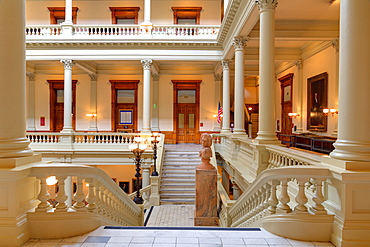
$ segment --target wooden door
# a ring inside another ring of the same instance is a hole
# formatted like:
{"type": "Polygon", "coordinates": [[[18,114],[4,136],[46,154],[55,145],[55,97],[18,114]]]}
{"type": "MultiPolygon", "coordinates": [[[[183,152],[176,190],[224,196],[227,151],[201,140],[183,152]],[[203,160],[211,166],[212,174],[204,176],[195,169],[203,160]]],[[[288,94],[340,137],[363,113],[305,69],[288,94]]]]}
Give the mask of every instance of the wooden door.
{"type": "Polygon", "coordinates": [[[196,136],[197,138],[197,124],[198,120],[196,116],[197,114],[196,104],[178,104],[177,113],[177,143],[197,143],[196,136]]]}
{"type": "Polygon", "coordinates": [[[293,73],[290,73],[278,79],[280,81],[281,91],[281,134],[285,134],[288,135],[292,134],[292,131],[293,125],[292,118],[287,114],[293,112],[292,103],[293,81],[293,73]]]}
{"type": "Polygon", "coordinates": [[[111,121],[112,131],[117,132],[124,132],[128,133],[137,132],[137,121],[138,117],[137,110],[137,102],[138,100],[137,91],[139,80],[110,80],[111,85],[112,101],[112,117],[111,121]]]}
{"type": "Polygon", "coordinates": [[[189,80],[185,81],[179,80],[173,80],[174,88],[174,130],[176,138],[176,143],[200,143],[199,138],[200,135],[199,130],[199,100],[200,80],[189,80]]]}
{"type": "MultiPolygon", "coordinates": [[[[46,80],[49,84],[50,98],[50,132],[58,132],[62,131],[64,124],[64,80],[46,80]]],[[[73,130],[75,127],[75,113],[74,115],[76,109],[75,105],[76,99],[76,88],[77,80],[72,80],[72,124],[73,130]]]]}

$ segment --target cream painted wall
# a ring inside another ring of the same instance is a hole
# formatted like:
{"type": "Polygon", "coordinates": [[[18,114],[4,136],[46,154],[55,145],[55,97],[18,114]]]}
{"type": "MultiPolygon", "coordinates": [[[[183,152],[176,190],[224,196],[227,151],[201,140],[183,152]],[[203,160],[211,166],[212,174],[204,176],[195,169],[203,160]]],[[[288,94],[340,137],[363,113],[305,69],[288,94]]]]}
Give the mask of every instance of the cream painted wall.
{"type": "Polygon", "coordinates": [[[105,165],[101,166],[94,166],[102,170],[108,174],[111,178],[115,178],[118,186],[120,181],[125,182],[130,182],[130,187],[129,192],[130,194],[133,190],[132,179],[135,178],[135,173],[136,173],[135,169],[135,165],[122,165],[124,166],[116,165],[105,165]]]}
{"type": "MultiPolygon", "coordinates": [[[[173,24],[173,13],[170,7],[202,7],[201,18],[201,24],[206,25],[219,25],[221,22],[221,2],[218,0],[212,1],[188,1],[180,3],[176,1],[152,1],[151,8],[151,19],[154,24],[163,25],[173,24]]],[[[78,7],[79,9],[77,16],[77,24],[83,25],[92,24],[111,24],[111,12],[108,7],[140,7],[138,22],[139,24],[143,21],[144,15],[144,1],[83,1],[73,0],[73,7],[78,7]]],[[[49,12],[47,7],[65,7],[65,1],[56,1],[26,0],[26,20],[27,25],[49,25],[50,21],[49,12]]]]}
{"type": "Polygon", "coordinates": [[[203,124],[203,127],[200,127],[200,131],[212,131],[214,127],[215,121],[212,115],[217,113],[217,108],[218,106],[215,98],[214,79],[214,75],[161,75],[159,81],[159,102],[158,106],[159,112],[159,126],[161,131],[173,131],[173,85],[171,80],[202,80],[200,87],[200,120],[203,124]]]}
{"type": "MultiPolygon", "coordinates": [[[[337,108],[337,86],[338,80],[336,64],[336,59],[335,48],[329,47],[321,52],[303,61],[303,86],[302,101],[303,103],[302,114],[299,118],[293,119],[293,123],[297,126],[298,121],[302,121],[303,132],[307,132],[307,79],[322,73],[327,72],[328,74],[328,108],[337,108]]],[[[298,68],[295,66],[277,75],[277,79],[289,73],[294,73],[293,84],[293,112],[298,112],[299,108],[298,75],[298,68]]],[[[337,122],[337,116],[332,117],[331,114],[328,118],[328,125],[327,132],[312,132],[318,135],[331,136],[336,128],[337,122]]],[[[281,120],[281,114],[280,83],[277,83],[275,89],[277,96],[275,100],[276,110],[276,120],[281,120]]]]}
{"type": "Polygon", "coordinates": [[[244,94],[244,103],[247,104],[257,104],[258,102],[258,87],[245,87],[244,94]]]}

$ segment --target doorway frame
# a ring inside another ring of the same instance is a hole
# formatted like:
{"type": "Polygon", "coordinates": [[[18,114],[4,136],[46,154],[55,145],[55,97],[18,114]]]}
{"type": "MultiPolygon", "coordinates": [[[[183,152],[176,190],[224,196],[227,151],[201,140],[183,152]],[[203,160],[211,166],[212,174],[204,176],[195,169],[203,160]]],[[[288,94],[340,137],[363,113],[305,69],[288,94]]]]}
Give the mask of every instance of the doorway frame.
{"type": "MultiPolygon", "coordinates": [[[[55,111],[56,101],[57,99],[56,90],[65,90],[64,87],[64,80],[46,80],[49,84],[49,91],[50,99],[49,103],[50,111],[50,118],[49,116],[50,122],[50,127],[49,125],[50,132],[56,132],[55,127],[56,126],[55,119],[56,116],[55,111]]],[[[78,80],[72,80],[72,128],[75,129],[76,115],[76,87],[78,80]]],[[[63,126],[64,124],[64,115],[63,117],[63,126]]],[[[64,107],[63,110],[64,112],[64,107]]]]}
{"type": "Polygon", "coordinates": [[[181,90],[195,90],[196,92],[195,98],[196,102],[195,105],[196,109],[195,126],[196,128],[195,139],[199,141],[199,126],[200,118],[199,114],[200,114],[199,108],[200,104],[200,85],[202,81],[203,80],[171,80],[173,84],[173,104],[174,102],[173,111],[173,123],[174,137],[175,143],[178,143],[178,122],[177,118],[178,104],[178,91],[181,90]]]}

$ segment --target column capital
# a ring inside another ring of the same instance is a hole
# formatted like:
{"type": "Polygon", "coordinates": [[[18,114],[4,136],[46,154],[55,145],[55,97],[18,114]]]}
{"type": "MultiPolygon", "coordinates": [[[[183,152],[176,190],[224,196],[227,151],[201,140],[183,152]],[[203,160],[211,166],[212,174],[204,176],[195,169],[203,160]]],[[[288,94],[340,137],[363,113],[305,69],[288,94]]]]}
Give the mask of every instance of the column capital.
{"type": "Polygon", "coordinates": [[[298,70],[302,70],[303,68],[303,60],[298,60],[294,62],[295,66],[297,66],[298,70]]]}
{"type": "Polygon", "coordinates": [[[35,75],[36,74],[27,72],[26,75],[28,77],[29,81],[35,81],[35,75]]]}
{"type": "Polygon", "coordinates": [[[332,40],[331,43],[332,47],[334,48],[336,53],[339,53],[339,38],[332,40]]]}
{"type": "Polygon", "coordinates": [[[93,81],[97,81],[97,74],[93,73],[89,74],[89,76],[92,82],[93,81]]]}
{"type": "Polygon", "coordinates": [[[275,10],[275,8],[276,8],[278,4],[278,0],[256,0],[255,2],[258,6],[260,11],[269,10],[275,10]]]}
{"type": "Polygon", "coordinates": [[[159,81],[160,74],[156,73],[152,73],[153,82],[154,81],[159,81]]]}
{"type": "Polygon", "coordinates": [[[145,69],[150,69],[153,61],[150,59],[146,59],[148,60],[141,60],[141,62],[144,70],[145,69]]]}
{"type": "Polygon", "coordinates": [[[222,74],[214,74],[214,77],[215,81],[221,81],[222,79],[222,74]]]}
{"type": "Polygon", "coordinates": [[[74,64],[73,60],[60,60],[61,64],[62,62],[64,66],[64,69],[69,69],[71,70],[74,64]]]}
{"type": "Polygon", "coordinates": [[[227,69],[229,69],[230,65],[231,67],[232,61],[230,60],[223,60],[221,61],[221,65],[222,65],[224,70],[227,69]]]}
{"type": "Polygon", "coordinates": [[[237,36],[239,37],[234,37],[233,43],[233,47],[234,46],[236,50],[243,50],[246,45],[246,44],[249,40],[248,36],[247,38],[246,38],[242,36],[237,36]]]}

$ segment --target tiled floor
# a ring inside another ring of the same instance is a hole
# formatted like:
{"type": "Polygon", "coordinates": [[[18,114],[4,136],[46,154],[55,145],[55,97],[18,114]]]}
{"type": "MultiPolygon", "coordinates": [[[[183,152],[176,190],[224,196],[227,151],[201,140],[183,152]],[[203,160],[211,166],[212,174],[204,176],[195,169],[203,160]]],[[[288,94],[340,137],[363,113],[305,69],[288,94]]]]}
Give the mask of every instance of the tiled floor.
{"type": "Polygon", "coordinates": [[[265,247],[269,246],[282,247],[290,247],[294,246],[301,247],[312,246],[328,247],[333,245],[327,242],[307,242],[292,240],[280,237],[270,233],[262,229],[259,231],[249,231],[242,229],[216,229],[212,230],[199,228],[195,231],[193,227],[184,228],[193,225],[193,214],[191,214],[194,206],[182,205],[165,205],[156,208],[152,213],[147,228],[131,229],[105,229],[101,227],[85,235],[62,239],[30,239],[24,246],[42,247],[63,246],[98,247],[265,247]],[[155,226],[157,224],[170,227],[177,226],[183,226],[171,229],[158,227],[149,227],[149,225],[155,226]]]}
{"type": "Polygon", "coordinates": [[[146,226],[178,226],[185,227],[194,226],[194,205],[162,205],[157,207],[153,207],[153,209],[149,218],[148,222],[146,226]]]}

